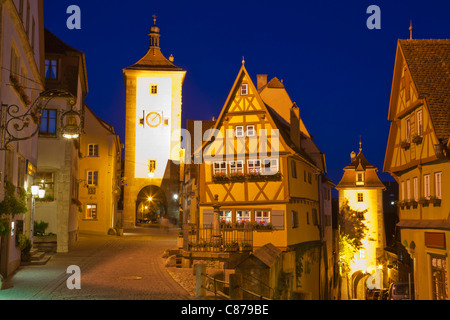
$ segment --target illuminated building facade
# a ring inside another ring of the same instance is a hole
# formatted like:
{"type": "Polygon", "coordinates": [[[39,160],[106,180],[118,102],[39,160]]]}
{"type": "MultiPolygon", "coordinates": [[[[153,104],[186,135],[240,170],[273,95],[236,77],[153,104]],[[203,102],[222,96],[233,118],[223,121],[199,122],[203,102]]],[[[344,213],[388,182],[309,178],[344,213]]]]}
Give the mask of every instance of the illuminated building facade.
{"type": "Polygon", "coordinates": [[[411,39],[398,41],[389,111],[390,131],[385,158],[384,171],[390,173],[399,184],[399,199],[398,204],[401,241],[413,260],[414,272],[413,277],[416,300],[449,300],[449,285],[448,274],[449,270],[448,251],[450,247],[450,159],[449,155],[450,139],[450,95],[448,91],[450,84],[450,40],[417,40],[411,39]]]}
{"type": "MultiPolygon", "coordinates": [[[[198,220],[200,228],[206,228],[214,224],[214,205],[220,205],[220,223],[232,225],[253,224],[253,249],[260,248],[270,243],[288,255],[285,271],[293,277],[293,289],[301,289],[309,292],[314,299],[319,299],[319,273],[321,261],[311,258],[319,256],[321,248],[321,228],[326,225],[324,219],[329,222],[327,230],[331,233],[331,205],[321,207],[320,190],[330,189],[334,185],[322,180],[326,173],[326,168],[324,155],[313,142],[300,117],[300,109],[290,98],[282,82],[275,77],[267,83],[267,76],[259,75],[256,87],[245,68],[244,61],[215,125],[212,127],[214,138],[210,137],[203,144],[202,152],[203,160],[199,168],[199,204],[198,220]],[[305,260],[304,273],[296,273],[296,266],[305,260]],[[330,208],[323,217],[321,208],[330,208]]],[[[323,200],[331,203],[331,196],[323,200]]]]}
{"type": "MultiPolygon", "coordinates": [[[[351,163],[344,168],[344,173],[340,183],[335,187],[339,192],[339,208],[341,209],[347,200],[351,209],[362,212],[367,211],[364,216],[364,223],[368,229],[365,237],[362,241],[363,247],[355,256],[350,266],[351,271],[349,277],[356,281],[353,287],[365,288],[366,284],[365,282],[371,274],[373,276],[375,288],[379,289],[383,286],[381,281],[383,281],[381,271],[379,267],[384,256],[385,242],[385,237],[383,207],[383,190],[386,188],[379,178],[377,172],[377,168],[368,162],[361,149],[358,154],[352,152],[351,157],[351,163]]],[[[361,292],[353,292],[354,296],[362,297],[361,292]]]]}
{"type": "MultiPolygon", "coordinates": [[[[61,99],[57,99],[50,102],[43,114],[38,141],[38,157],[36,183],[47,192],[44,199],[36,202],[36,207],[34,220],[37,222],[42,221],[49,224],[46,233],[53,233],[57,235],[57,252],[68,252],[72,246],[76,243],[78,234],[78,185],[79,139],[72,140],[64,139],[60,131],[62,130],[58,115],[62,113],[67,103],[61,99]]],[[[88,88],[86,64],[84,53],[70,46],[46,29],[45,34],[45,61],[46,65],[45,82],[46,89],[56,89],[66,91],[76,97],[75,110],[80,111],[84,108],[85,98],[88,93],[88,88]]]]}
{"type": "Polygon", "coordinates": [[[80,139],[80,156],[78,170],[78,179],[79,183],[78,196],[80,203],[78,218],[78,227],[80,232],[99,234],[107,234],[110,228],[115,228],[116,224],[119,219],[117,206],[121,191],[120,185],[121,175],[121,156],[122,144],[119,137],[115,132],[114,127],[100,118],[86,104],[85,109],[85,132],[80,139]]]}
{"type": "Polygon", "coordinates": [[[145,213],[141,210],[150,210],[155,202],[158,215],[166,215],[169,210],[168,205],[172,202],[161,188],[168,161],[171,160],[176,162],[180,160],[180,155],[182,88],[186,72],[173,64],[173,55],[168,59],[162,54],[159,43],[160,37],[160,31],[154,18],[155,23],[150,29],[150,45],[147,54],[135,64],[124,69],[123,74],[126,87],[126,116],[124,180],[124,226],[128,227],[136,225],[137,214],[141,212],[143,217],[150,216],[156,212],[145,213]]]}
{"type": "MultiPolygon", "coordinates": [[[[7,0],[0,3],[0,15],[1,19],[0,32],[1,61],[0,98],[2,105],[16,105],[21,110],[27,110],[32,103],[44,89],[44,70],[45,66],[44,37],[44,10],[43,0],[28,1],[18,0],[7,0]]],[[[9,183],[19,188],[27,190],[34,184],[37,164],[37,144],[38,136],[29,139],[10,143],[5,150],[0,150],[0,182],[2,186],[0,190],[0,201],[3,201],[5,194],[5,184],[9,183]]],[[[17,245],[16,238],[22,233],[31,239],[32,225],[30,218],[31,206],[31,197],[28,197],[28,214],[21,214],[14,217],[8,214],[0,214],[1,223],[5,223],[12,231],[0,237],[0,274],[5,278],[9,277],[21,264],[21,253],[17,245]]],[[[5,126],[7,118],[4,113],[1,118],[1,146],[5,147],[5,126]]],[[[31,134],[35,128],[31,125],[23,131],[26,135],[31,134]]]]}

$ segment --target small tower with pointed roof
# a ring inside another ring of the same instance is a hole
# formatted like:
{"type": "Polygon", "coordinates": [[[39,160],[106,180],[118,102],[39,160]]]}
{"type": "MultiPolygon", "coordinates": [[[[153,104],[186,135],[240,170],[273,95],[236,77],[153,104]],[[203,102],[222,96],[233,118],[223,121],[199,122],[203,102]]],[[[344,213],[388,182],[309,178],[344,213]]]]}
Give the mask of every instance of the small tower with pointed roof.
{"type": "Polygon", "coordinates": [[[383,190],[386,188],[379,178],[377,171],[379,170],[369,162],[363,153],[362,143],[360,140],[360,146],[359,153],[351,152],[351,163],[345,167],[343,176],[340,182],[336,187],[339,192],[339,207],[340,209],[347,200],[351,209],[362,211],[368,210],[365,214],[365,223],[369,230],[363,242],[364,248],[356,255],[353,263],[351,266],[352,272],[367,272],[370,274],[376,271],[381,262],[384,255],[385,241],[383,210],[383,190]]]}

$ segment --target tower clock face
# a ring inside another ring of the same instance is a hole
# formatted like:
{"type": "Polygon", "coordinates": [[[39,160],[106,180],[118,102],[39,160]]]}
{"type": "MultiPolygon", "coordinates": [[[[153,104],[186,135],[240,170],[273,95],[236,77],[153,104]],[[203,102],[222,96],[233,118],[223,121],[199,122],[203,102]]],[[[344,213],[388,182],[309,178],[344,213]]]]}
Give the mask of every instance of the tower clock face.
{"type": "Polygon", "coordinates": [[[153,128],[155,128],[161,125],[162,121],[162,118],[160,114],[156,112],[152,112],[147,115],[146,120],[147,125],[153,128]]]}

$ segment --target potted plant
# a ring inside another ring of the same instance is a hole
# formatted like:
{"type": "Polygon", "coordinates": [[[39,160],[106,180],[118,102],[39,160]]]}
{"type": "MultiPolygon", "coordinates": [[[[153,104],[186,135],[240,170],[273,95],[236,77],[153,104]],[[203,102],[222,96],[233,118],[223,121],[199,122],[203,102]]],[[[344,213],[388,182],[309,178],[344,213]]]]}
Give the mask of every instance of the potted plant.
{"type": "Polygon", "coordinates": [[[252,249],[252,245],[250,243],[246,242],[242,242],[240,245],[240,250],[243,252],[250,252],[252,249]]]}
{"type": "Polygon", "coordinates": [[[423,137],[417,134],[414,134],[412,138],[412,142],[416,144],[417,145],[421,143],[422,143],[423,139],[423,137]]]}
{"type": "Polygon", "coordinates": [[[435,206],[439,206],[441,203],[441,199],[440,199],[435,196],[431,196],[429,202],[431,203],[435,206]]]}
{"type": "Polygon", "coordinates": [[[422,205],[423,206],[428,206],[430,202],[429,203],[429,199],[425,197],[422,197],[420,198],[418,203],[422,205]]]}
{"type": "Polygon", "coordinates": [[[237,252],[239,249],[239,243],[236,241],[231,241],[233,242],[226,243],[225,246],[225,251],[230,252],[237,252]]]}
{"type": "Polygon", "coordinates": [[[401,143],[401,148],[405,149],[406,150],[410,148],[410,142],[406,141],[408,140],[403,140],[401,143]]]}
{"type": "Polygon", "coordinates": [[[31,255],[30,253],[32,246],[31,240],[25,235],[24,234],[20,234],[18,238],[18,249],[22,250],[21,251],[21,261],[24,262],[30,262],[31,260],[31,255]]]}
{"type": "Polygon", "coordinates": [[[119,236],[123,236],[124,231],[123,230],[123,224],[121,220],[118,220],[116,223],[115,230],[117,235],[119,236]]]}

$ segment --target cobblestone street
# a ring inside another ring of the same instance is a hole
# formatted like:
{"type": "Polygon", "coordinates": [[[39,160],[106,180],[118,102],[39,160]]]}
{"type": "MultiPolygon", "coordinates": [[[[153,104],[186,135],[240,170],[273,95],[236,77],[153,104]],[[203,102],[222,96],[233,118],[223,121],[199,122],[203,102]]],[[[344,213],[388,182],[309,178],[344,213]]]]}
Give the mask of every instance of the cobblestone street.
{"type": "Polygon", "coordinates": [[[5,290],[0,291],[0,299],[5,300],[130,300],[186,300],[194,298],[172,278],[164,266],[163,251],[176,247],[176,230],[166,233],[156,228],[137,228],[124,231],[125,235],[121,237],[112,236],[80,235],[76,246],[69,254],[55,254],[46,265],[21,267],[6,283],[5,290]],[[67,273],[67,268],[72,265],[80,266],[81,272],[81,289],[68,290],[66,281],[72,275],[67,273]]]}

